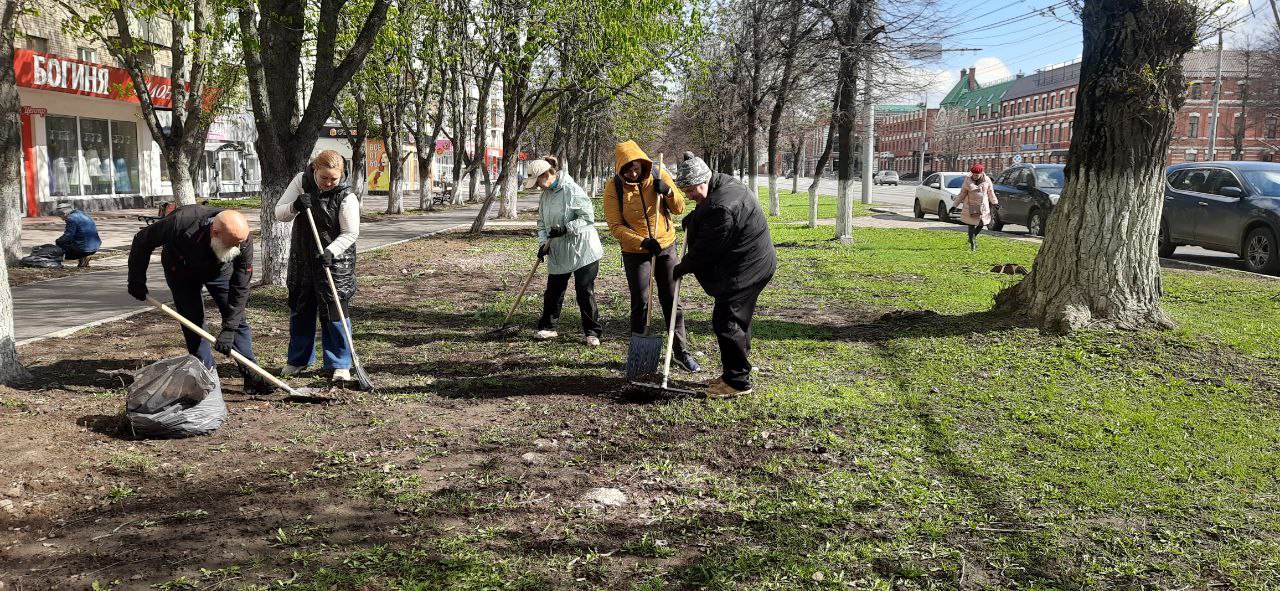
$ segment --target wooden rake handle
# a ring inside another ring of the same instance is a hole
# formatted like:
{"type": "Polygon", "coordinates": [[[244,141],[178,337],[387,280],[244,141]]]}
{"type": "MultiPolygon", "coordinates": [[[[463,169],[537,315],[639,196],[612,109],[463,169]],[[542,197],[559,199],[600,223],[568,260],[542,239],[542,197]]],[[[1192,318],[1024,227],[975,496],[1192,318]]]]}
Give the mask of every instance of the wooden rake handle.
{"type": "MultiPolygon", "coordinates": [[[[179,322],[185,327],[194,332],[210,343],[216,343],[216,338],[201,327],[192,322],[171,308],[148,295],[146,301],[179,322]]],[[[233,348],[229,355],[232,359],[255,372],[274,385],[293,395],[299,394],[287,384],[262,368],[252,361],[246,358],[233,348]]]]}

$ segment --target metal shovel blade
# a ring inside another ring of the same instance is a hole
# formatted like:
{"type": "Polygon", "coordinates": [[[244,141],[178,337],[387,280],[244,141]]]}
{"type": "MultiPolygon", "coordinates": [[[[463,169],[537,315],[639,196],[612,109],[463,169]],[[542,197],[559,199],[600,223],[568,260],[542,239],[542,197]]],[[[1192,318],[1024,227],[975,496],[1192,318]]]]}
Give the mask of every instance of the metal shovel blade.
{"type": "Polygon", "coordinates": [[[626,374],[628,381],[642,376],[656,373],[663,348],[663,338],[659,336],[651,336],[632,334],[630,341],[626,366],[626,374]]]}

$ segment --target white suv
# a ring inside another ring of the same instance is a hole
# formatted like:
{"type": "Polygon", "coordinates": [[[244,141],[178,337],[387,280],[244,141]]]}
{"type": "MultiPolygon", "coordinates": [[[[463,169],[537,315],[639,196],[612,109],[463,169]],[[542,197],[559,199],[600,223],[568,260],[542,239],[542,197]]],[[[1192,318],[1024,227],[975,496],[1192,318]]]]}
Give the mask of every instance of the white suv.
{"type": "Polygon", "coordinates": [[[897,172],[892,170],[882,170],[873,175],[873,184],[878,185],[886,185],[891,184],[898,187],[899,181],[899,176],[897,172]]]}

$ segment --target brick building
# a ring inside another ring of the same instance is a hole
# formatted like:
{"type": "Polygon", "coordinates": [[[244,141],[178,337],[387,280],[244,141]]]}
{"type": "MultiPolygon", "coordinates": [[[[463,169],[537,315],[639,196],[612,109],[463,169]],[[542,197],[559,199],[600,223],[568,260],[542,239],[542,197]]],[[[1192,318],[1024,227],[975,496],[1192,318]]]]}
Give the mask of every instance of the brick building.
{"type": "Polygon", "coordinates": [[[926,150],[924,167],[928,170],[931,158],[926,149],[928,133],[932,131],[937,109],[925,109],[920,105],[877,105],[876,139],[877,161],[876,170],[896,170],[902,178],[919,178],[921,149],[926,150]]]}
{"type": "Polygon", "coordinates": [[[1001,114],[1001,99],[1018,79],[1001,80],[984,86],[976,81],[976,68],[961,70],[960,80],[940,103],[939,113],[935,118],[934,142],[931,150],[936,156],[931,171],[966,170],[975,163],[982,163],[987,166],[996,161],[1001,150],[997,139],[1007,134],[1001,114]]]}
{"type": "MultiPolygon", "coordinates": [[[[997,170],[1013,165],[1014,161],[1038,163],[1065,163],[1072,139],[1080,65],[1076,62],[1044,68],[1033,74],[983,86],[975,81],[972,69],[962,70],[960,80],[942,101],[934,125],[932,151],[938,156],[932,170],[966,170],[976,162],[997,170]]],[[[1259,101],[1250,102],[1249,89],[1251,81],[1256,87],[1264,74],[1263,61],[1255,54],[1238,50],[1223,51],[1222,92],[1220,103],[1216,160],[1280,160],[1280,141],[1277,137],[1277,110],[1258,107],[1259,101]]],[[[1166,160],[1167,164],[1208,159],[1210,122],[1212,117],[1212,90],[1217,64],[1217,51],[1189,52],[1184,61],[1184,72],[1188,85],[1187,101],[1178,114],[1166,160]]]]}

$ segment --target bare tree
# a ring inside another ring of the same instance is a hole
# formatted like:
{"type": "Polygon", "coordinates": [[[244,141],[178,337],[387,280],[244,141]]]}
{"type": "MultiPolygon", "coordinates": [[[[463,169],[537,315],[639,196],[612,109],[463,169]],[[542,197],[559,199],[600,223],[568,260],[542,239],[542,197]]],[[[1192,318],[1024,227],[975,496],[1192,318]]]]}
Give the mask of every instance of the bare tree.
{"type": "MultiPolygon", "coordinates": [[[[22,155],[21,151],[19,111],[20,107],[13,64],[16,20],[22,6],[20,0],[6,0],[0,7],[0,64],[6,65],[0,69],[0,202],[4,210],[3,215],[7,218],[19,211],[18,205],[22,193],[20,168],[22,155]]],[[[25,369],[20,365],[15,345],[13,318],[13,302],[4,259],[0,257],[0,385],[28,376],[25,369]]],[[[12,232],[8,220],[0,226],[0,231],[12,232]]]]}
{"type": "Polygon", "coordinates": [[[264,254],[260,277],[263,284],[283,284],[286,277],[291,223],[276,222],[274,208],[284,191],[297,173],[305,168],[320,131],[332,111],[338,95],[359,69],[372,48],[377,34],[385,22],[390,0],[370,0],[368,5],[354,6],[347,0],[320,0],[318,18],[313,29],[306,26],[308,4],[286,0],[258,0],[239,9],[241,45],[258,135],[256,143],[262,169],[261,239],[264,254]],[[303,91],[298,73],[302,70],[304,48],[308,45],[307,30],[314,30],[315,65],[306,105],[302,104],[303,91]],[[344,30],[342,21],[353,20],[352,13],[364,16],[355,19],[359,24],[349,47],[342,45],[344,52],[339,56],[339,36],[344,30]]]}
{"type": "Polygon", "coordinates": [[[1057,207],[1048,220],[1048,231],[1030,276],[997,295],[997,310],[1025,315],[1047,330],[1068,331],[1093,326],[1133,329],[1173,326],[1160,306],[1160,273],[1157,255],[1157,231],[1160,221],[1164,160],[1176,114],[1184,100],[1183,57],[1194,46],[1201,8],[1184,0],[1085,0],[1081,16],[1084,34],[1082,68],[1075,114],[1075,131],[1065,173],[1065,186],[1057,207]]]}

